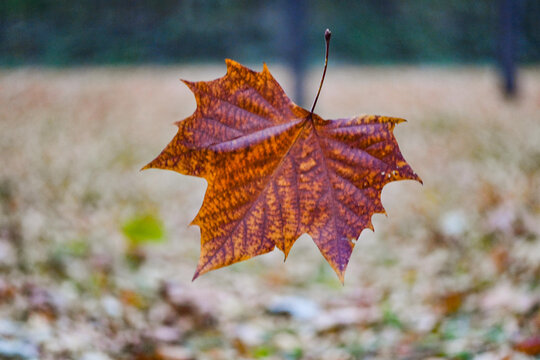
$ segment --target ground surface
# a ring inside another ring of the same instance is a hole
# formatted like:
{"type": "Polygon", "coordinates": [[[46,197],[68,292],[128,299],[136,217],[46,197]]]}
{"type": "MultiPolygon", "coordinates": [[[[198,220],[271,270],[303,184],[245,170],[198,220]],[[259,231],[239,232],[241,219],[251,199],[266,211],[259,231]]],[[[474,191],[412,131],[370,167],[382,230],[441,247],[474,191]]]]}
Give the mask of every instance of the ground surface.
{"type": "MultiPolygon", "coordinates": [[[[405,157],[424,181],[424,187],[410,180],[391,184],[382,192],[388,216],[374,216],[375,233],[365,230],[356,246],[342,286],[309,237],[302,237],[294,246],[285,264],[279,251],[207,274],[191,283],[199,252],[199,229],[188,226],[201,204],[206,182],[167,171],[138,171],[144,164],[154,158],[176,132],[172,123],[190,115],[196,106],[190,91],[176,79],[208,80],[224,75],[225,65],[209,67],[47,70],[25,69],[0,72],[0,359],[17,359],[285,359],[422,359],[426,358],[531,359],[540,352],[540,71],[531,68],[521,73],[521,96],[513,102],[504,101],[498,91],[495,74],[487,68],[330,68],[316,112],[327,119],[369,113],[404,117],[410,121],[397,127],[395,132],[405,157]],[[137,236],[146,232],[159,234],[161,223],[166,236],[162,242],[139,243],[137,236]]],[[[291,88],[286,71],[271,65],[270,69],[287,90],[291,88]]],[[[308,98],[315,93],[319,72],[311,73],[308,98]]]]}

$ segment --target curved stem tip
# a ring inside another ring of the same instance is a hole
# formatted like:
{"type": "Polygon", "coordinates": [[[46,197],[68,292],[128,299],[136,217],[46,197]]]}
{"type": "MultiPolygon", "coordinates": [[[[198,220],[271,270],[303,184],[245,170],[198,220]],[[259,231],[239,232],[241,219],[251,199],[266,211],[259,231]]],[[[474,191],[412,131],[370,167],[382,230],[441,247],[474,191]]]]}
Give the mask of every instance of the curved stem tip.
{"type": "Polygon", "coordinates": [[[310,114],[310,115],[313,114],[316,105],[320,94],[325,77],[327,68],[328,61],[329,47],[330,40],[331,36],[331,31],[328,29],[326,29],[325,34],[326,50],[325,57],[325,61],[324,68],[321,80],[318,91],[311,109],[310,114]]]}

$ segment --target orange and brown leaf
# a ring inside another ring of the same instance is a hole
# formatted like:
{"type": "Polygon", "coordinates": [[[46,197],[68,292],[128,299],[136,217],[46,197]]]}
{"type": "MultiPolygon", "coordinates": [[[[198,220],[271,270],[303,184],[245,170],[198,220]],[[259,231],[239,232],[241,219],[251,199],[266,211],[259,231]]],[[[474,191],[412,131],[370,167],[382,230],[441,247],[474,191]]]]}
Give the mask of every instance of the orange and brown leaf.
{"type": "Polygon", "coordinates": [[[231,60],[226,60],[227,74],[219,79],[207,82],[185,82],[195,95],[197,108],[193,115],[178,123],[178,133],[157,158],[144,167],[174,170],[180,173],[202,177],[208,181],[208,187],[201,209],[192,223],[201,228],[201,255],[194,279],[206,272],[271,251],[277,246],[287,256],[296,239],[304,233],[309,234],[342,282],[356,240],[364,228],[372,229],[371,218],[373,214],[384,212],[380,197],[383,186],[392,181],[408,179],[421,181],[403,158],[393,133],[395,125],[405,120],[397,118],[369,115],[337,120],[325,120],[294,104],[287,96],[265,66],[262,72],[255,72],[231,60]]]}
{"type": "Polygon", "coordinates": [[[514,344],[514,349],[521,352],[532,356],[536,356],[540,355],[540,335],[534,335],[514,344]]]}

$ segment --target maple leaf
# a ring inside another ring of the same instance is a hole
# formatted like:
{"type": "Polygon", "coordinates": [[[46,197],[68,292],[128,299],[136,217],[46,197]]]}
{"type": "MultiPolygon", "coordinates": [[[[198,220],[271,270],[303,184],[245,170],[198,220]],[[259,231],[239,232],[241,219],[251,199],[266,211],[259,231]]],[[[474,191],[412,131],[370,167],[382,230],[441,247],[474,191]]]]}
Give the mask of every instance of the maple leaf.
{"type": "MultiPolygon", "coordinates": [[[[320,90],[311,111],[299,107],[288,98],[265,64],[262,72],[256,72],[232,60],[226,60],[227,72],[224,77],[211,81],[193,82],[182,80],[195,95],[197,108],[193,115],[177,123],[179,129],[176,135],[159,156],[143,168],[169,169],[180,173],[206,178],[208,185],[202,206],[192,223],[199,226],[201,231],[201,256],[193,279],[206,272],[271,251],[277,246],[287,256],[296,239],[304,233],[309,234],[342,282],[356,240],[364,228],[373,229],[371,218],[373,214],[384,212],[380,197],[383,186],[392,181],[410,179],[421,181],[404,159],[393,134],[395,125],[405,120],[398,118],[368,115],[334,120],[324,120],[313,112],[320,90]]],[[[328,56],[328,43],[330,36],[327,31],[326,61],[321,86],[324,78],[328,56]]]]}

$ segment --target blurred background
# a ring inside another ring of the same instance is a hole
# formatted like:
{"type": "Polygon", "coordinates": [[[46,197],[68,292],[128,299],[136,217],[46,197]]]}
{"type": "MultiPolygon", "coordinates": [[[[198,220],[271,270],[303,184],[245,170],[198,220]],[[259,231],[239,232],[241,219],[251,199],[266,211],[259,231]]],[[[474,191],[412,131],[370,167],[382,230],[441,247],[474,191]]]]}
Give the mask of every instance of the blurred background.
{"type": "MultiPolygon", "coordinates": [[[[225,58],[234,58],[241,62],[279,61],[290,64],[298,76],[303,76],[306,65],[319,63],[322,46],[321,35],[327,26],[335,32],[332,55],[333,62],[372,64],[421,63],[448,64],[452,63],[499,64],[505,73],[513,73],[516,60],[526,65],[540,61],[540,2],[533,0],[482,0],[471,2],[466,0],[436,1],[418,0],[407,2],[393,0],[331,1],[284,0],[272,2],[262,1],[134,1],[92,1],[4,0],[0,6],[0,64],[7,66],[33,65],[62,66],[109,64],[164,64],[218,62],[225,58]]],[[[298,90],[295,95],[303,97],[298,90]]]]}
{"type": "Polygon", "coordinates": [[[142,360],[229,359],[539,359],[540,353],[540,2],[536,0],[284,1],[95,1],[0,0],[0,359],[135,359],[142,360]],[[207,182],[167,171],[140,171],[175,135],[174,123],[195,111],[194,95],[177,79],[211,80],[225,75],[224,58],[231,58],[260,71],[264,61],[292,100],[308,108],[318,88],[324,57],[324,29],[332,29],[329,68],[316,112],[329,119],[366,113],[399,116],[409,120],[394,130],[404,156],[424,181],[424,186],[408,181],[388,184],[381,197],[389,217],[373,216],[375,232],[363,231],[352,256],[343,287],[308,235],[298,239],[285,264],[278,251],[209,273],[191,283],[199,253],[199,229],[188,226],[201,205],[207,182]]]}

